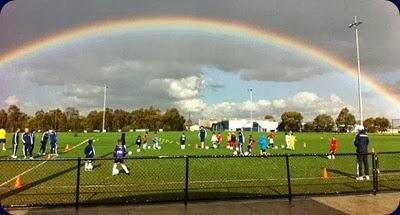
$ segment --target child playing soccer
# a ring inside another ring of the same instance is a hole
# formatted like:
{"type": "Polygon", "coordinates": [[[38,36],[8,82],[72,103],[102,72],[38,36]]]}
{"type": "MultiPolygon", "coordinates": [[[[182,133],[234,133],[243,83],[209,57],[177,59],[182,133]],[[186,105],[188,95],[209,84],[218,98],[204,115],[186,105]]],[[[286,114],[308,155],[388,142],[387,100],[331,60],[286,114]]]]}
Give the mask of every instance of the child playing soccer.
{"type": "Polygon", "coordinates": [[[295,150],[295,144],[297,141],[296,137],[293,132],[292,134],[291,132],[290,139],[290,148],[291,150],[295,150]]]}
{"type": "Polygon", "coordinates": [[[152,140],[153,148],[154,149],[159,149],[159,141],[157,136],[157,132],[154,132],[154,136],[152,140]]]}
{"type": "Polygon", "coordinates": [[[185,133],[182,133],[181,137],[180,138],[181,149],[183,149],[181,150],[185,149],[186,142],[186,138],[185,133]]]}
{"type": "Polygon", "coordinates": [[[248,156],[249,155],[253,154],[252,153],[252,149],[254,148],[255,142],[251,134],[249,137],[248,147],[247,145],[248,156]]]}
{"type": "Polygon", "coordinates": [[[230,150],[232,150],[236,148],[236,136],[232,131],[231,135],[230,148],[230,150]]]}
{"type": "Polygon", "coordinates": [[[328,159],[335,159],[335,154],[337,147],[337,141],[335,136],[333,136],[330,140],[330,148],[329,152],[328,159]]]}
{"type": "Polygon", "coordinates": [[[285,137],[286,149],[290,149],[290,136],[288,132],[285,132],[285,137]]]}
{"type": "Polygon", "coordinates": [[[142,139],[140,135],[138,136],[137,137],[136,142],[135,142],[137,146],[137,149],[139,152],[142,144],[142,139]]]}
{"type": "Polygon", "coordinates": [[[143,137],[143,149],[146,149],[147,148],[148,136],[148,132],[146,131],[143,137]]]}
{"type": "Polygon", "coordinates": [[[117,165],[120,164],[123,169],[125,172],[125,173],[129,175],[130,173],[127,167],[124,162],[126,153],[126,150],[124,146],[122,146],[122,142],[121,139],[119,139],[117,145],[115,146],[114,153],[114,163],[112,171],[112,175],[114,176],[119,174],[119,170],[117,169],[117,165]]]}
{"type": "Polygon", "coordinates": [[[266,157],[267,153],[266,155],[266,152],[268,145],[267,139],[265,135],[266,134],[262,134],[262,136],[261,136],[259,141],[261,150],[261,153],[260,153],[262,157],[266,157]]]}
{"type": "Polygon", "coordinates": [[[89,139],[84,151],[85,155],[85,171],[92,171],[93,169],[92,158],[94,158],[95,152],[95,150],[92,144],[93,142],[93,140],[89,139]]]}
{"type": "Polygon", "coordinates": [[[268,135],[269,145],[270,148],[274,148],[275,133],[273,130],[271,130],[268,135]]]}
{"type": "Polygon", "coordinates": [[[238,141],[239,143],[238,148],[237,152],[238,150],[239,155],[243,155],[244,151],[243,153],[243,146],[245,142],[245,137],[241,130],[240,130],[238,134],[238,141]]]}
{"type": "Polygon", "coordinates": [[[227,149],[230,149],[231,145],[231,139],[232,133],[230,132],[228,132],[227,141],[227,149]]]}
{"type": "Polygon", "coordinates": [[[217,141],[218,141],[217,136],[214,131],[212,134],[211,141],[213,148],[216,149],[217,147],[217,141]]]}
{"type": "Polygon", "coordinates": [[[222,141],[222,136],[220,132],[218,132],[217,137],[217,148],[219,148],[222,141]]]}

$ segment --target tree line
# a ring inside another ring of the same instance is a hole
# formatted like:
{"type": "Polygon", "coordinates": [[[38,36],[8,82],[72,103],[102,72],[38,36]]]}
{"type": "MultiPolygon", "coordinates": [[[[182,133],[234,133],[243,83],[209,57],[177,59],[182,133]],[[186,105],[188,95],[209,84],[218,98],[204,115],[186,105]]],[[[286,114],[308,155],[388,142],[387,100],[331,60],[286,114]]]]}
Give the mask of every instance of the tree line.
{"type": "MultiPolygon", "coordinates": [[[[72,107],[68,107],[63,110],[57,108],[46,112],[42,110],[37,111],[33,116],[31,116],[21,111],[19,107],[15,105],[11,105],[7,110],[0,109],[0,125],[9,131],[13,131],[17,128],[21,128],[28,127],[34,130],[44,130],[52,128],[58,131],[80,131],[84,130],[93,131],[102,129],[103,111],[90,111],[86,116],[82,116],[77,108],[72,107]]],[[[120,129],[126,131],[133,129],[148,129],[152,131],[156,131],[160,129],[167,131],[180,131],[185,130],[185,125],[192,125],[190,118],[187,122],[175,107],[163,112],[158,108],[150,107],[137,109],[130,112],[122,109],[111,109],[107,108],[105,112],[105,129],[108,131],[116,131],[120,129]]],[[[302,113],[294,111],[284,112],[281,116],[281,121],[277,130],[284,131],[326,132],[336,131],[341,132],[351,131],[357,122],[354,115],[350,112],[348,108],[343,108],[338,115],[335,120],[329,114],[319,114],[311,121],[304,123],[302,113]]],[[[390,121],[383,117],[371,118],[364,119],[364,126],[368,132],[383,132],[390,128],[390,121]]],[[[274,116],[268,115],[264,118],[270,120],[274,120],[274,116]]]]}
{"type": "MultiPolygon", "coordinates": [[[[42,110],[37,111],[33,116],[31,116],[21,111],[19,107],[15,105],[11,105],[7,110],[1,109],[0,112],[0,125],[9,131],[13,131],[17,128],[21,128],[28,127],[33,130],[40,130],[55,129],[58,131],[80,131],[84,130],[93,131],[102,129],[103,115],[103,111],[92,110],[85,116],[80,115],[79,110],[73,107],[67,107],[64,111],[58,108],[46,112],[42,110]]],[[[105,112],[105,129],[108,131],[116,131],[121,129],[126,131],[132,129],[147,129],[154,131],[161,129],[168,131],[181,131],[185,129],[185,119],[176,108],[169,109],[164,112],[157,108],[152,107],[148,108],[143,108],[134,110],[130,112],[120,109],[115,109],[115,110],[107,108],[105,112]]]]}
{"type": "MultiPolygon", "coordinates": [[[[319,114],[311,121],[303,123],[303,117],[301,113],[294,111],[288,112],[284,112],[281,116],[281,121],[279,125],[278,130],[285,131],[289,131],[322,132],[330,132],[334,131],[341,132],[347,132],[353,130],[356,123],[359,123],[359,121],[357,122],[354,115],[350,113],[349,109],[345,107],[340,112],[334,121],[333,117],[327,114],[319,114]]],[[[365,128],[368,132],[382,132],[386,131],[391,127],[390,122],[387,118],[383,117],[377,117],[375,118],[371,117],[364,120],[363,124],[365,128]]],[[[269,119],[274,118],[268,114],[264,119],[269,119]]]]}

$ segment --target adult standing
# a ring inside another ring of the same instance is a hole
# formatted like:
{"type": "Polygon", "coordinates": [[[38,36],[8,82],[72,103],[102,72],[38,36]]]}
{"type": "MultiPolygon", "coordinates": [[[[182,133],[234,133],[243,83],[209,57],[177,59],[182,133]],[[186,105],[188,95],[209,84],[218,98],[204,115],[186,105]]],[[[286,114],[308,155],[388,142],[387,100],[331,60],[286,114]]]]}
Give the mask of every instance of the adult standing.
{"type": "Polygon", "coordinates": [[[368,154],[368,150],[369,138],[364,129],[361,129],[356,136],[354,142],[354,146],[356,147],[357,157],[357,175],[356,180],[370,180],[369,175],[368,154]]]}
{"type": "Polygon", "coordinates": [[[13,135],[12,139],[13,149],[13,155],[11,157],[14,159],[18,158],[17,157],[17,152],[19,141],[19,134],[20,130],[18,127],[13,135]]]}

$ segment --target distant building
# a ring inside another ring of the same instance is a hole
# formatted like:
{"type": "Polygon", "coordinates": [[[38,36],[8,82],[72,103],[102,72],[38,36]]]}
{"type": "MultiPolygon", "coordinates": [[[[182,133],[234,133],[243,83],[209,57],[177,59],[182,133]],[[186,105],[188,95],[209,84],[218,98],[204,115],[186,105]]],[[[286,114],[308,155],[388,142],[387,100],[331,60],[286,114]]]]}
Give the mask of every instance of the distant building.
{"type": "Polygon", "coordinates": [[[235,131],[240,129],[244,131],[251,131],[264,132],[272,130],[277,130],[278,126],[278,122],[276,122],[265,120],[253,120],[253,121],[242,119],[244,120],[225,120],[217,122],[212,123],[211,129],[215,131],[219,130],[224,131],[235,131]]]}
{"type": "Polygon", "coordinates": [[[198,125],[193,125],[189,127],[189,130],[193,132],[195,131],[199,131],[200,130],[200,126],[198,125]]]}
{"type": "Polygon", "coordinates": [[[212,128],[212,125],[218,122],[217,120],[211,119],[201,119],[200,121],[199,119],[198,125],[201,126],[205,127],[206,128],[212,128]]]}

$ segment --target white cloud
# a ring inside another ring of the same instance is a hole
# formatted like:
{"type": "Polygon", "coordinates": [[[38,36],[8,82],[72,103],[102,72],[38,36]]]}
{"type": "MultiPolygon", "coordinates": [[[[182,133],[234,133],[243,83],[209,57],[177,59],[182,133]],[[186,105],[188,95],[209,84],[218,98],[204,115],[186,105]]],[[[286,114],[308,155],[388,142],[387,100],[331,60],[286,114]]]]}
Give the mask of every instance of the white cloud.
{"type": "Polygon", "coordinates": [[[205,102],[200,99],[185,99],[187,100],[183,100],[175,102],[175,106],[176,105],[178,109],[182,110],[182,111],[187,113],[189,112],[193,113],[197,113],[203,111],[207,106],[205,102]]]}
{"type": "Polygon", "coordinates": [[[158,86],[167,92],[170,97],[177,99],[187,99],[194,98],[199,96],[201,91],[205,85],[205,82],[204,78],[196,76],[190,76],[190,77],[178,79],[159,79],[151,80],[149,84],[158,86]]]}
{"type": "Polygon", "coordinates": [[[319,97],[317,94],[310,92],[304,91],[288,97],[272,101],[261,99],[263,100],[257,100],[252,103],[250,101],[236,102],[223,102],[209,106],[202,111],[202,117],[207,118],[225,119],[230,118],[249,118],[250,114],[250,110],[252,110],[254,118],[262,118],[266,115],[274,115],[277,120],[284,111],[298,111],[302,113],[306,121],[311,120],[318,114],[325,113],[334,116],[338,114],[342,107],[346,106],[353,110],[353,108],[345,104],[339,96],[333,94],[326,98],[319,97]]]}
{"type": "Polygon", "coordinates": [[[6,104],[9,105],[18,105],[19,101],[16,95],[10,95],[10,97],[9,95],[5,101],[6,104]]]}

